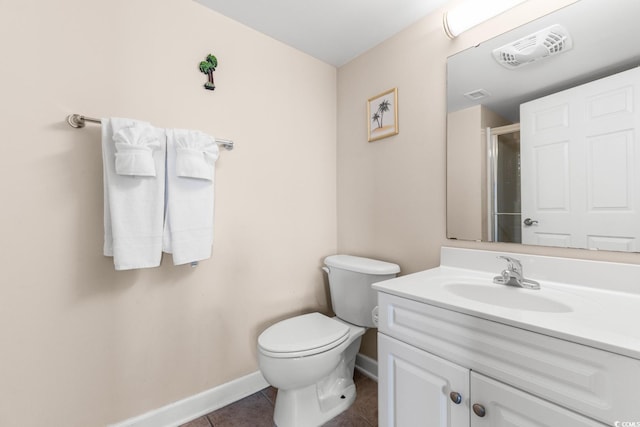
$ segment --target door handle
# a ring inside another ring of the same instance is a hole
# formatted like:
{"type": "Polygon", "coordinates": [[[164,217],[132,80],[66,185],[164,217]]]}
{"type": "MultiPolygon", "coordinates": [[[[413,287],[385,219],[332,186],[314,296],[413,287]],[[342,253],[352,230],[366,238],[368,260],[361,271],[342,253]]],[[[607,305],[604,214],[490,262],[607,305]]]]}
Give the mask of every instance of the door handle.
{"type": "Polygon", "coordinates": [[[456,404],[460,404],[462,401],[462,397],[460,393],[452,391],[449,396],[450,396],[450,399],[456,404]]]}
{"type": "Polygon", "coordinates": [[[538,222],[537,220],[533,220],[530,218],[526,218],[523,222],[525,226],[530,226],[534,224],[537,224],[538,222]]]}

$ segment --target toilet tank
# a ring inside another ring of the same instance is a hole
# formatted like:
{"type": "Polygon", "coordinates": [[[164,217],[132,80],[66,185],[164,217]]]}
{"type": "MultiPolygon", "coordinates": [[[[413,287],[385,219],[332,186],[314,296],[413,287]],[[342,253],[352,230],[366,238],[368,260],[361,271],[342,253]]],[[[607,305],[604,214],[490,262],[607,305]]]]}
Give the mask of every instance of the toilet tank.
{"type": "Polygon", "coordinates": [[[325,269],[328,273],[332,305],[337,317],[352,324],[364,327],[375,327],[372,318],[372,311],[377,305],[377,292],[370,287],[373,283],[394,278],[400,271],[400,267],[396,264],[372,259],[346,255],[333,255],[325,258],[325,269]]]}

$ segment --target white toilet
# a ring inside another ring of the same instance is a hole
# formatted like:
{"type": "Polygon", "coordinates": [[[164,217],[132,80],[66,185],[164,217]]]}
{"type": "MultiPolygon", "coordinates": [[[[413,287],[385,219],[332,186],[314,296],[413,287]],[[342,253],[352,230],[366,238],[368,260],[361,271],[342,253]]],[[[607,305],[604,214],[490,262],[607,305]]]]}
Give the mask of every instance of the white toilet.
{"type": "Polygon", "coordinates": [[[269,383],[278,389],[273,419],[278,427],[309,427],[321,425],[349,407],[355,399],[356,393],[353,377],[355,358],[360,346],[361,338],[367,327],[375,327],[371,314],[377,303],[377,294],[371,287],[372,283],[394,278],[400,270],[398,265],[386,262],[346,255],[334,255],[326,258],[324,270],[328,273],[331,298],[336,317],[331,318],[319,313],[306,314],[281,321],[267,328],[258,338],[258,355],[261,372],[269,383]]]}

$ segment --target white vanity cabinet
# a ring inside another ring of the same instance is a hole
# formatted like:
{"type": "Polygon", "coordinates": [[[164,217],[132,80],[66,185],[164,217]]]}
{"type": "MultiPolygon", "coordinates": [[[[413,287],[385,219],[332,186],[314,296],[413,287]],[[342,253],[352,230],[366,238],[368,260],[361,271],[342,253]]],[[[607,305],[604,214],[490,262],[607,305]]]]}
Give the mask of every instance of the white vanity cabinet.
{"type": "Polygon", "coordinates": [[[379,291],[378,373],[379,377],[379,423],[381,427],[444,426],[460,427],[501,426],[531,426],[566,427],[614,425],[615,421],[639,421],[640,383],[640,361],[632,358],[431,305],[379,291]]]}
{"type": "Polygon", "coordinates": [[[573,412],[455,364],[380,333],[378,337],[379,359],[379,401],[383,404],[379,406],[380,427],[446,426],[454,427],[549,426],[578,427],[603,425],[573,412]]]}

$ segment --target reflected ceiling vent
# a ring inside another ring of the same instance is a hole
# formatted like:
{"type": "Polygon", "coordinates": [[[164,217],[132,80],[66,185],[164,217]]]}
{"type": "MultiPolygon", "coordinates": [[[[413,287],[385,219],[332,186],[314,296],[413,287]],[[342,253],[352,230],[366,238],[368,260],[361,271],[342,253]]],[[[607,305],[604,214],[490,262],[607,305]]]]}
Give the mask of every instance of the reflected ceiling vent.
{"type": "Polygon", "coordinates": [[[497,62],[509,69],[514,69],[531,63],[566,51],[572,48],[572,40],[568,32],[563,26],[556,24],[513,42],[493,50],[493,55],[497,62]]]}
{"type": "Polygon", "coordinates": [[[473,101],[476,101],[490,96],[490,93],[483,89],[478,89],[465,93],[464,92],[464,96],[469,99],[473,101]]]}

